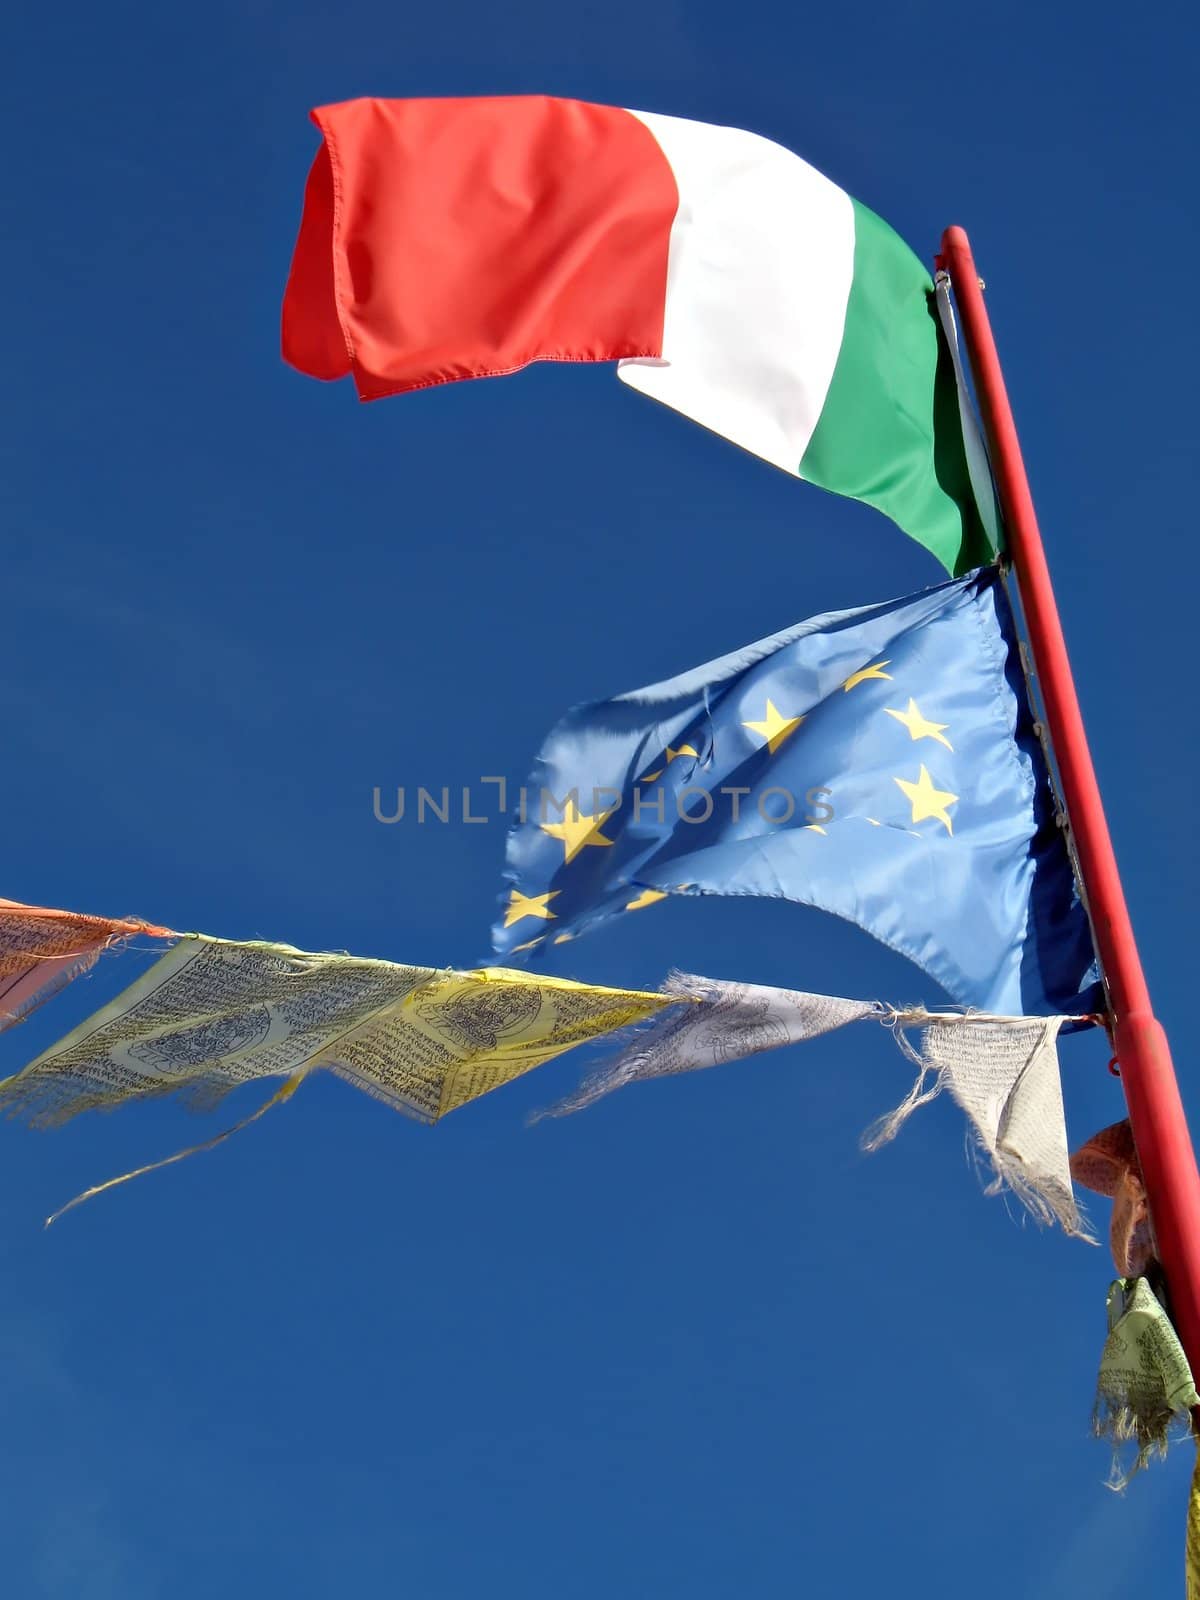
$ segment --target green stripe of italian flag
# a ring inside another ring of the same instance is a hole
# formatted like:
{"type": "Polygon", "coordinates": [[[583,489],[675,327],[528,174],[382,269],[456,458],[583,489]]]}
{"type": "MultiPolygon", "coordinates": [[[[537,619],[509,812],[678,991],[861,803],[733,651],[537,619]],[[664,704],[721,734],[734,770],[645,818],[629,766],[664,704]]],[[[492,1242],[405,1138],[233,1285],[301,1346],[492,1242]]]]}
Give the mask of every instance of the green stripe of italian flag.
{"type": "Polygon", "coordinates": [[[616,361],[623,381],[797,477],[876,506],[956,573],[991,556],[990,486],[968,468],[971,423],[928,272],[888,225],[793,153],[754,133],[661,115],[531,96],[478,99],[351,101],[313,113],[324,140],[311,172],[284,310],[284,355],[301,370],[326,379],[351,373],[365,400],[462,378],[508,374],[536,360],[616,361]]]}

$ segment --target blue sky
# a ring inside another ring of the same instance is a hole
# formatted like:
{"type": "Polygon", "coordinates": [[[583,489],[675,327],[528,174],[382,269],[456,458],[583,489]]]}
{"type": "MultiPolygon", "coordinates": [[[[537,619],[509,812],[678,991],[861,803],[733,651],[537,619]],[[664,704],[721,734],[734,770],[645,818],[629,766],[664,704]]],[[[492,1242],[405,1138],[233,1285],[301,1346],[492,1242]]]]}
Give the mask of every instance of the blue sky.
{"type": "MultiPolygon", "coordinates": [[[[215,1],[204,7],[28,6],[8,27],[7,417],[0,444],[5,560],[5,896],[436,965],[480,958],[499,882],[503,829],[377,824],[371,788],[523,775],[544,731],[567,705],[658,679],[829,607],[865,604],[937,581],[934,562],[875,513],[809,490],[627,390],[607,371],[551,367],[367,406],[283,368],[277,316],[314,137],[308,107],[348,96],[546,91],[746,126],[793,147],[886,217],[927,257],[951,220],[968,226],[984,273],[1143,954],[1196,1113],[1188,1039],[1196,903],[1194,653],[1184,562],[1196,492],[1183,264],[1200,245],[1189,209],[1195,25],[1178,10],[1019,5],[980,14],[925,4],[831,8],[619,0],[600,6],[215,1]]],[[[187,1600],[223,1596],[718,1600],[741,1596],[1051,1597],[1175,1592],[1181,1572],[1186,1449],[1117,1499],[1087,1428],[1109,1270],[1107,1253],[1040,1232],[979,1190],[956,1111],[938,1102],[877,1157],[859,1154],[859,1132],[907,1088],[908,1068],[883,1035],[860,1029],[734,1067],[629,1090],[580,1117],[526,1128],[526,1115],[575,1081],[570,1057],[426,1131],[328,1080],[216,1152],[102,1198],[43,1234],[39,1220],[85,1185],[190,1143],[206,1131],[176,1107],[138,1108],[45,1135],[1,1127],[0,1541],[13,1600],[187,1600]]],[[[653,986],[669,968],[897,1001],[935,997],[920,974],[852,928],[784,904],[677,901],[577,944],[556,970],[592,980],[653,986]]],[[[111,962],[0,1044],[0,1070],[12,1071],[138,973],[133,956],[111,962]]],[[[1069,1123],[1077,1140],[1122,1113],[1100,1040],[1063,1044],[1069,1123]]]]}

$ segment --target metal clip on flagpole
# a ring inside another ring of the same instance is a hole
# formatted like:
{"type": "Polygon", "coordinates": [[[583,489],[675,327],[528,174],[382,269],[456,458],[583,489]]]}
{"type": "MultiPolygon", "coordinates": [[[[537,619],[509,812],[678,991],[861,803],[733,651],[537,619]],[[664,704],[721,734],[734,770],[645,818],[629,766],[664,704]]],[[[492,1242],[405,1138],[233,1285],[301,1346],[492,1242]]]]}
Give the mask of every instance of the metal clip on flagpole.
{"type": "Polygon", "coordinates": [[[987,439],[1038,686],[1109,1003],[1109,1026],[1145,1184],[1159,1256],[1166,1277],[1172,1314],[1193,1373],[1200,1374],[1200,1178],[1165,1033],[1153,1012],[1105,817],[1013,417],[970,243],[964,229],[953,225],[944,232],[938,266],[950,273],[987,439]]]}

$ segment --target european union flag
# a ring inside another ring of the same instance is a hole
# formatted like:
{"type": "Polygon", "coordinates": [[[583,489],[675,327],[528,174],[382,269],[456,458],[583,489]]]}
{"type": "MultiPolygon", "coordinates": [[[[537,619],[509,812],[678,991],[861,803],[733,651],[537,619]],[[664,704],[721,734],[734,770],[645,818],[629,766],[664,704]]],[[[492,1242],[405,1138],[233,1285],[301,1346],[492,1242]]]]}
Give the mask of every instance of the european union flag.
{"type": "Polygon", "coordinates": [[[669,894],[765,895],[814,905],[851,920],[928,971],[955,1001],[999,1014],[1081,1013],[1098,1005],[1097,975],[1088,922],[1078,896],[1023,681],[1010,606],[996,568],[988,568],[907,598],[815,618],[666,682],[572,710],[549,735],[527,784],[508,840],[505,896],[493,948],[506,959],[614,917],[643,912],[669,894]]]}

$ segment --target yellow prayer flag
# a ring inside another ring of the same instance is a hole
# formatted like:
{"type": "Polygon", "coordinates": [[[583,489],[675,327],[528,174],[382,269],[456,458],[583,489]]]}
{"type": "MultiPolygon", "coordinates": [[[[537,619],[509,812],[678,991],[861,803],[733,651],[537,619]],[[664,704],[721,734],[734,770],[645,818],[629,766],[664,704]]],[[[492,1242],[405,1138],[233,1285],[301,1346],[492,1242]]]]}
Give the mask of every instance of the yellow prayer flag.
{"type": "Polygon", "coordinates": [[[0,1082],[0,1110],[42,1125],[56,1125],[86,1109],[111,1108],[135,1099],[179,1093],[207,1107],[244,1082],[327,1069],[426,1124],[575,1046],[637,1021],[677,1001],[671,996],[613,989],[502,969],[442,971],[338,954],[312,954],[279,944],[235,942],[188,934],[122,995],[13,1077],[0,1082]]]}

